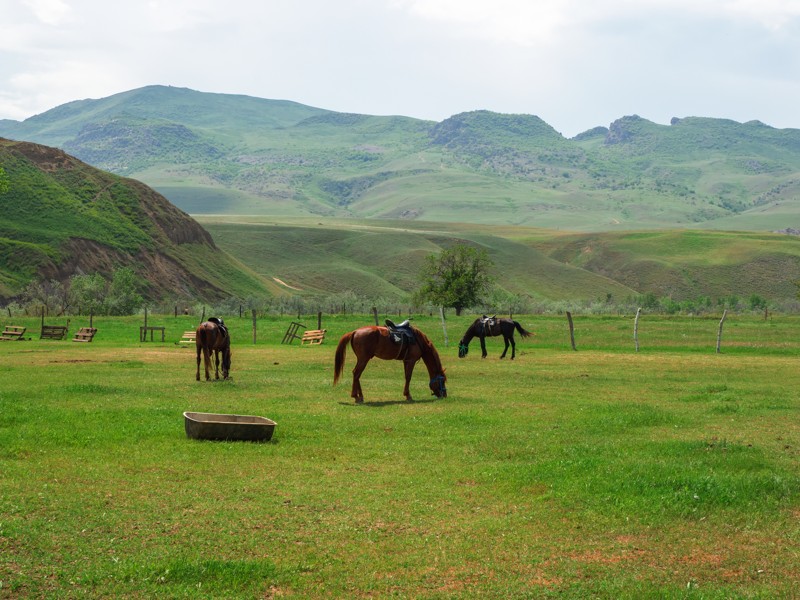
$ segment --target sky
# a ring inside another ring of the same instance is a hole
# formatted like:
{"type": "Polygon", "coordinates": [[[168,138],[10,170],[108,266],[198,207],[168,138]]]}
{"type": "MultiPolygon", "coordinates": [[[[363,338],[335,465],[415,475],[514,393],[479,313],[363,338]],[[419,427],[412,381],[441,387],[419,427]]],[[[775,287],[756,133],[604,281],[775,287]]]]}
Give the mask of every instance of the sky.
{"type": "Polygon", "coordinates": [[[153,84],[292,101],[329,110],[376,115],[398,115],[440,121],[458,113],[475,110],[536,115],[567,137],[633,114],[664,125],[674,117],[701,116],[747,121],[756,120],[777,128],[800,128],[800,0],[125,0],[0,0],[0,118],[22,120],[73,100],[99,98],[153,84]]]}

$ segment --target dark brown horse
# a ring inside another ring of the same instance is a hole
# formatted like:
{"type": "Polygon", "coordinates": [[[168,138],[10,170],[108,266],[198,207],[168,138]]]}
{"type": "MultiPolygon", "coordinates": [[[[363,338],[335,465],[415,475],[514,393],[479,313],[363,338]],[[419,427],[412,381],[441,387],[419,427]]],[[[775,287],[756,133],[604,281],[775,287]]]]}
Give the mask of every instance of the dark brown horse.
{"type": "Polygon", "coordinates": [[[200,382],[200,372],[201,352],[204,360],[205,374],[206,381],[210,379],[211,355],[213,351],[215,362],[215,378],[219,380],[220,354],[222,354],[222,369],[223,379],[228,379],[231,362],[230,335],[221,320],[213,317],[208,321],[204,322],[199,325],[196,331],[197,370],[196,380],[200,382]]]}
{"type": "Polygon", "coordinates": [[[514,331],[517,330],[524,339],[534,334],[524,329],[518,322],[511,319],[502,318],[498,319],[494,318],[490,319],[478,318],[472,324],[459,342],[459,358],[463,358],[468,354],[469,344],[474,337],[478,337],[480,341],[483,359],[487,357],[487,352],[485,342],[485,337],[490,337],[502,335],[506,346],[500,358],[505,358],[510,343],[512,350],[511,360],[515,359],[515,350],[514,331]]]}
{"type": "Polygon", "coordinates": [[[360,382],[360,377],[368,362],[374,357],[386,360],[402,360],[404,364],[405,378],[404,396],[408,401],[412,401],[409,385],[415,365],[421,358],[427,367],[430,379],[429,386],[433,395],[440,399],[446,397],[446,377],[438,352],[427,336],[417,328],[411,327],[414,337],[414,341],[396,342],[388,328],[381,326],[366,326],[343,335],[338,344],[335,355],[334,384],[336,384],[343,372],[347,345],[350,345],[358,361],[353,370],[353,380],[351,394],[356,403],[362,403],[364,398],[360,382]]]}

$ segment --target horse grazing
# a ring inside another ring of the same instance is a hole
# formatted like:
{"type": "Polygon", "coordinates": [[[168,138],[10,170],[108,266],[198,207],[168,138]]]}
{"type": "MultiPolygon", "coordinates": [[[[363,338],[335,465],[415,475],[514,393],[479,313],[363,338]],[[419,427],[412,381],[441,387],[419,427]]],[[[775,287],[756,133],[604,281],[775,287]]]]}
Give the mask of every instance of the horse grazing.
{"type": "Polygon", "coordinates": [[[429,386],[433,395],[439,398],[446,398],[446,376],[438,353],[433,344],[425,334],[415,327],[409,326],[404,328],[414,337],[400,337],[387,327],[381,326],[365,326],[343,335],[339,342],[335,353],[334,380],[335,386],[343,372],[347,345],[350,345],[356,357],[357,362],[353,370],[353,380],[351,394],[356,403],[362,403],[364,398],[360,382],[360,377],[368,362],[374,357],[386,360],[402,360],[404,364],[405,378],[404,396],[408,402],[413,400],[409,388],[410,381],[416,364],[421,358],[427,367],[430,379],[429,386]]]}
{"type": "Polygon", "coordinates": [[[200,381],[200,372],[201,352],[203,356],[206,380],[210,380],[211,353],[214,352],[215,364],[215,378],[219,380],[220,352],[222,356],[222,369],[223,379],[228,379],[231,361],[230,336],[222,320],[212,317],[207,321],[200,324],[196,331],[197,371],[195,380],[200,381]]]}
{"type": "Polygon", "coordinates": [[[523,338],[535,335],[524,329],[518,322],[511,319],[500,318],[477,318],[469,327],[459,343],[459,358],[464,358],[468,354],[469,344],[474,337],[478,337],[480,341],[483,359],[487,357],[487,352],[485,342],[485,337],[490,337],[502,335],[506,346],[500,358],[505,358],[510,343],[512,350],[511,360],[515,359],[515,348],[514,331],[517,330],[523,338]]]}

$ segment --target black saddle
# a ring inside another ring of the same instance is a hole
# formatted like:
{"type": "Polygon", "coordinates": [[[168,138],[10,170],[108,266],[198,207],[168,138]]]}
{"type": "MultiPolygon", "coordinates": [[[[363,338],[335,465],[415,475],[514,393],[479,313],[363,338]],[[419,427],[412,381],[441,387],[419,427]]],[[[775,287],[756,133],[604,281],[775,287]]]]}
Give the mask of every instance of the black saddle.
{"type": "Polygon", "coordinates": [[[405,343],[410,344],[415,342],[416,338],[410,324],[410,320],[406,319],[398,325],[389,319],[385,319],[385,323],[387,328],[389,329],[390,335],[395,343],[405,343]]]}
{"type": "Polygon", "coordinates": [[[228,336],[228,331],[226,326],[222,318],[216,317],[209,317],[207,321],[214,323],[219,327],[221,331],[224,336],[228,336]]]}
{"type": "Polygon", "coordinates": [[[491,330],[491,328],[495,326],[497,322],[496,315],[491,316],[483,315],[480,319],[480,323],[483,331],[485,332],[491,330]]]}

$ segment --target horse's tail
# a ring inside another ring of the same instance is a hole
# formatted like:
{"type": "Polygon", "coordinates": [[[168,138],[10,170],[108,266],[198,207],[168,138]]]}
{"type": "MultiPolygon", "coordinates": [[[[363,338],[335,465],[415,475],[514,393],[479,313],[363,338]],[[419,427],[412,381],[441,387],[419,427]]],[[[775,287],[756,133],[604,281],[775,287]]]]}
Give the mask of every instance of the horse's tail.
{"type": "Polygon", "coordinates": [[[211,339],[211,329],[202,325],[201,324],[196,333],[196,342],[198,353],[198,359],[201,350],[203,355],[204,367],[207,374],[211,367],[211,357],[210,353],[213,343],[211,339]]]}
{"type": "Polygon", "coordinates": [[[513,321],[515,327],[519,333],[523,338],[526,338],[533,335],[532,333],[524,329],[519,322],[515,321],[513,321]]]}
{"type": "Polygon", "coordinates": [[[336,384],[343,372],[346,352],[347,345],[350,343],[355,332],[353,331],[343,335],[338,344],[335,354],[334,379],[333,383],[336,384]]]}

